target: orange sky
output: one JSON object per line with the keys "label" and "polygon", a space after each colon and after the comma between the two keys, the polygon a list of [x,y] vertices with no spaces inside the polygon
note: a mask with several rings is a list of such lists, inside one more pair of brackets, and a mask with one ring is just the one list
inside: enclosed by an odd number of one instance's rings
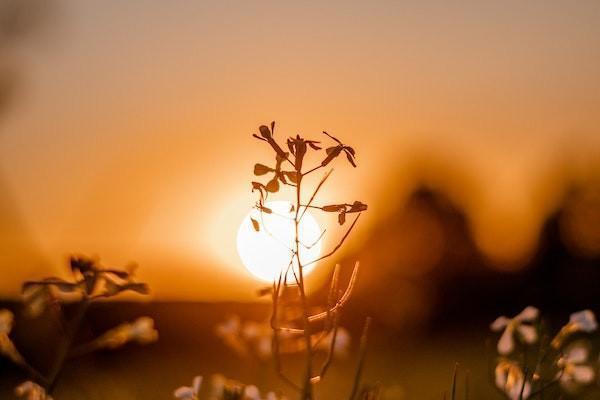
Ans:
{"label": "orange sky", "polygon": [[329,2],[325,4],[289,2],[127,2],[123,1],[57,1],[56,15],[42,37],[21,44],[11,60],[23,77],[15,103],[0,123],[0,274],[0,297],[17,294],[20,280],[62,272],[65,255],[72,251],[98,255],[113,265],[135,260],[141,264],[140,277],[150,282],[158,299],[249,299],[256,284],[244,271],[235,252],[235,232],[254,199],[248,189],[254,161],[268,161],[269,151],[249,136],[258,125],[277,119],[280,133],[318,136],[323,128],[357,148],[359,169],[336,168],[327,199],[362,199],[372,207],[353,238],[355,244],[386,211],[403,200],[414,181],[422,177],[446,189],[467,210],[478,243],[489,256],[501,260],[521,257],[534,246],[541,219],[552,209],[569,179],[587,179],[598,165],[592,163],[600,151],[600,3],[595,1],[563,2],[460,2],[449,8],[445,2]]}

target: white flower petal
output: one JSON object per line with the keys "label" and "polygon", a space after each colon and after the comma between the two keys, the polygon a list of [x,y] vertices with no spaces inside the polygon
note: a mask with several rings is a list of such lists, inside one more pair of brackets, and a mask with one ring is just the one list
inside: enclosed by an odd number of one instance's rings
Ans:
{"label": "white flower petal", "polygon": [[522,324],[516,328],[526,344],[532,344],[536,342],[538,337],[537,331],[533,326],[527,325]]}
{"label": "white flower petal", "polygon": [[[523,387],[523,379],[517,381],[515,385],[507,391],[507,395],[509,396],[511,400],[527,399],[531,393],[531,384],[526,381]],[[521,391],[523,391],[523,395],[521,398]]]}
{"label": "white flower petal", "polygon": [[511,320],[504,316],[500,316],[490,325],[490,329],[495,332],[499,331],[503,329],[507,326],[510,321]]}
{"label": "white flower petal", "polygon": [[12,312],[6,309],[1,309],[0,312],[0,334],[6,334],[8,335],[12,329],[13,326],[14,316]]}
{"label": "white flower petal", "polygon": [[585,384],[589,384],[593,381],[595,376],[594,369],[590,366],[579,365],[573,367],[573,376],[574,380],[580,383]]}
{"label": "white flower petal", "polygon": [[539,310],[535,307],[531,306],[527,306],[522,312],[517,315],[514,319],[520,321],[525,321],[529,322],[534,320],[538,318],[539,314]]}
{"label": "white flower petal", "polygon": [[507,378],[507,364],[503,362],[501,362],[496,366],[495,371],[495,379],[496,387],[500,389],[500,390],[504,390],[506,384]]}
{"label": "white flower petal", "polygon": [[579,330],[586,332],[592,332],[596,330],[598,326],[594,313],[590,310],[584,310],[574,313],[570,317],[570,323],[576,325]]}
{"label": "white flower petal", "polygon": [[202,383],[202,376],[197,376],[193,379],[192,388],[195,394],[198,394],[199,391]]}
{"label": "white flower petal", "polygon": [[260,393],[257,387],[253,385],[248,385],[250,386],[245,386],[244,391],[244,398],[250,400],[261,400],[260,397]]}
{"label": "white flower petal", "polygon": [[579,364],[587,361],[588,357],[588,348],[582,345],[573,346],[568,349],[565,356],[567,362],[572,363]]}
{"label": "white flower petal", "polygon": [[177,388],[174,392],[174,396],[178,399],[183,399],[187,400],[188,399],[192,399],[194,395],[193,389],[189,387],[183,387]]}
{"label": "white flower petal", "polygon": [[502,335],[498,342],[497,347],[498,353],[502,355],[506,355],[512,352],[514,348],[513,329],[509,326],[505,330]]}

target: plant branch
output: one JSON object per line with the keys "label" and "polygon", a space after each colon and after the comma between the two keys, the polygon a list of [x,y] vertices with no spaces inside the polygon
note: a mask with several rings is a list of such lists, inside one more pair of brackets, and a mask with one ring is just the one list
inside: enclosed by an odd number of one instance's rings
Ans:
{"label": "plant branch", "polygon": [[356,224],[361,214],[360,212],[355,218],[351,225],[344,235],[341,240],[330,252],[311,261],[304,264],[305,267],[312,264],[329,257],[333,255],[343,244],[346,239]]}

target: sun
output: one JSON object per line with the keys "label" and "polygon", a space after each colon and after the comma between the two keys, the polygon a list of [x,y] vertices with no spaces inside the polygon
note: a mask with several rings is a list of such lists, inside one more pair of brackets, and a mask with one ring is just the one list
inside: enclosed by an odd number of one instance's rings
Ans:
{"label": "sun", "polygon": [[[295,246],[294,237],[294,214],[291,210],[291,203],[284,201],[272,201],[265,205],[274,212],[270,214],[262,213],[255,209],[251,210],[243,220],[239,228],[237,236],[237,247],[239,255],[243,264],[252,275],[262,281],[271,282],[278,278],[282,270],[287,269],[292,255],[292,250]],[[321,228],[313,216],[307,211],[302,218],[299,227],[299,235],[301,243],[300,258],[302,263],[310,262],[319,256],[321,249]],[[314,268],[316,264],[312,264],[302,269],[305,276]],[[254,229],[251,218],[259,222],[260,226],[259,232]],[[293,281],[293,274],[291,269],[288,273],[288,281]],[[297,262],[292,264],[297,272]]]}

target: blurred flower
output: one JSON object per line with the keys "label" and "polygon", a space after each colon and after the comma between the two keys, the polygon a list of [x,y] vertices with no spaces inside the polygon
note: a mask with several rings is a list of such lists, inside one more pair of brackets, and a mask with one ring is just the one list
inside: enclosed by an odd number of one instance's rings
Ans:
{"label": "blurred flower", "polygon": [[552,346],[556,349],[560,348],[566,338],[572,334],[579,332],[590,333],[596,330],[598,326],[594,313],[590,310],[584,310],[571,314],[569,322],[562,328],[552,342]]}
{"label": "blurred flower", "polygon": [[[524,399],[528,398],[531,392],[531,384],[526,381],[523,373],[519,365],[509,360],[501,359],[495,369],[495,382],[497,387],[506,394],[509,399],[514,400]],[[521,398],[521,390],[523,394]]]}
{"label": "blurred flower", "polygon": [[[253,355],[262,360],[268,359],[272,354],[272,347],[273,333],[272,328],[269,322],[241,321],[238,315],[233,315],[215,327],[215,334],[222,339],[224,343],[242,357]],[[280,351],[287,354],[296,353],[304,351],[306,344],[303,336],[283,330],[279,335],[280,341]],[[334,347],[334,356],[343,357],[347,356],[351,340],[350,333],[345,329],[339,326]],[[313,338],[313,344],[316,350],[328,352],[333,335],[331,332],[319,340],[318,335]]]}
{"label": "blurred flower", "polygon": [[178,399],[185,400],[198,400],[198,395],[202,381],[202,376],[197,376],[193,379],[191,387],[184,386],[180,387],[174,391],[174,397]]}
{"label": "blurred flower", "polygon": [[557,362],[557,366],[562,370],[558,372],[557,377],[560,381],[561,386],[568,391],[574,391],[581,386],[589,384],[594,380],[595,375],[595,371],[588,361],[589,351],[588,347],[584,344],[579,342],[570,346],[562,357],[561,356]]}
{"label": "blurred flower", "polygon": [[537,319],[539,314],[539,309],[528,305],[521,313],[511,319],[505,316],[502,316],[496,319],[490,326],[492,331],[497,332],[505,329],[497,345],[498,354],[505,355],[511,353],[514,349],[514,338],[515,332],[518,332],[520,338],[527,344],[532,344],[536,342],[538,338],[537,330],[530,324]]}
{"label": "blurred flower", "polygon": [[23,287],[22,295],[25,306],[25,315],[31,318],[39,317],[46,309],[51,300],[51,296],[46,285],[38,284],[31,284]]}
{"label": "blurred flower", "polygon": [[154,321],[148,317],[141,317],[132,323],[125,323],[114,328],[108,331],[96,340],[95,344],[97,348],[105,348],[114,349],[122,346],[129,342],[136,342],[143,345],[155,342],[158,338],[158,332],[154,327]]}
{"label": "blurred flower", "polygon": [[18,364],[23,364],[24,360],[9,337],[11,331],[13,326],[14,317],[12,312],[3,308],[0,312],[0,354],[6,357],[14,362]]}
{"label": "blurred flower", "polygon": [[[339,327],[336,336],[334,347],[334,355],[342,358],[347,357],[349,353],[349,349],[351,342],[351,337],[349,333],[345,328]],[[325,351],[328,351],[330,346],[331,341],[333,338],[333,333],[329,333],[324,340],[318,342],[316,348],[317,349]]]}
{"label": "blurred flower", "polygon": [[266,397],[262,397],[258,388],[254,385],[245,385],[240,382],[234,380],[228,379],[224,376],[220,374],[214,374],[211,379],[211,390],[209,400],[221,400],[225,399],[240,400],[286,400],[286,397],[279,397],[273,392],[266,393]]}
{"label": "blurred flower", "polygon": [[14,318],[13,313],[10,311],[6,309],[1,309],[0,312],[0,335],[2,334],[6,334],[8,335],[12,329]]}
{"label": "blurred flower", "polygon": [[45,389],[39,385],[31,381],[26,381],[15,388],[15,395],[18,397],[23,398],[27,400],[52,400],[52,397],[46,393]]}

